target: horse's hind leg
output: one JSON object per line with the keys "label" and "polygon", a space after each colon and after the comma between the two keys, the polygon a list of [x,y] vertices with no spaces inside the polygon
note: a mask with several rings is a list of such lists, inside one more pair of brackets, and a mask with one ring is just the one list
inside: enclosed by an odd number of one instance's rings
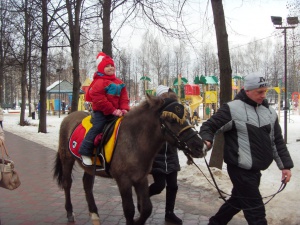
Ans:
{"label": "horse's hind leg", "polygon": [[57,153],[54,170],[54,174],[53,177],[56,178],[59,187],[60,187],[64,190],[65,196],[65,208],[67,212],[68,223],[69,222],[75,222],[74,218],[73,209],[71,201],[71,196],[70,192],[72,184],[72,178],[71,176],[74,163],[74,159],[73,161],[71,157],[71,160],[67,159],[67,157],[62,157],[63,154]]}
{"label": "horse's hind leg", "polygon": [[72,161],[65,163],[63,166],[63,180],[62,185],[64,190],[65,196],[65,208],[67,212],[68,223],[69,222],[73,222],[75,221],[75,217],[73,212],[73,208],[71,200],[71,189],[73,180],[72,179],[72,171],[74,163],[74,161]]}
{"label": "horse's hind leg", "polygon": [[140,225],[145,224],[146,220],[148,219],[152,212],[152,204],[150,200],[148,186],[148,182],[147,177],[140,182],[134,185],[138,200],[138,204],[140,205],[140,217],[135,221],[135,225]]}
{"label": "horse's hind leg", "polygon": [[100,220],[97,207],[95,203],[93,192],[93,187],[94,177],[91,175],[85,172],[84,171],[83,180],[83,185],[85,192],[89,210],[91,219],[93,224],[96,225],[100,224]]}
{"label": "horse's hind leg", "polygon": [[69,222],[73,222],[75,221],[75,217],[73,211],[73,207],[71,201],[71,196],[70,191],[72,184],[72,180],[71,178],[69,182],[65,182],[66,185],[62,185],[64,186],[65,198],[65,208],[67,212],[68,223]]}

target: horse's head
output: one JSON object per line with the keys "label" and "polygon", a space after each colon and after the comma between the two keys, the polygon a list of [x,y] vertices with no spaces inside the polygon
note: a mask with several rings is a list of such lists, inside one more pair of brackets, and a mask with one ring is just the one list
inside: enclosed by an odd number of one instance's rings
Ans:
{"label": "horse's head", "polygon": [[162,105],[160,109],[160,114],[161,128],[166,137],[168,142],[175,145],[186,154],[192,157],[196,158],[200,158],[206,156],[206,148],[198,132],[188,121],[186,117],[187,113],[183,105],[177,101],[171,98],[165,98]]}

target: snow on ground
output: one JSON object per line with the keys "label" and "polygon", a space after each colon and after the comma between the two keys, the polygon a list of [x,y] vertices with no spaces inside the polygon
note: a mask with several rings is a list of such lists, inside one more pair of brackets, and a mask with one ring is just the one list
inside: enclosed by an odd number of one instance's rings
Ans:
{"label": "snow on ground", "polygon": [[[267,218],[270,225],[281,225],[285,224],[294,225],[300,225],[300,211],[297,209],[300,201],[299,189],[300,177],[300,117],[299,112],[295,111],[290,113],[288,120],[288,148],[292,157],[295,166],[292,170],[292,180],[288,184],[283,192],[282,192],[269,202],[266,207],[267,211]],[[66,115],[47,115],[47,133],[38,133],[38,126],[39,120],[33,120],[29,117],[25,117],[31,125],[22,127],[18,125],[20,114],[14,113],[5,113],[3,123],[4,131],[8,131],[54,150],[57,151],[59,134],[60,123]],[[178,179],[192,185],[200,188],[204,191],[211,194],[216,200],[218,197],[218,193],[204,177],[200,171],[193,165],[187,166],[186,163],[186,158],[182,152],[179,151],[180,163],[182,167]],[[281,184],[281,170],[280,172],[274,162],[268,169],[262,172],[261,191],[263,196],[267,196],[276,192]],[[230,194],[231,184],[226,171],[226,165],[224,165],[222,170],[214,169],[213,167],[213,172],[220,189]],[[205,164],[204,159],[194,159],[195,163],[198,165],[205,175],[209,178],[209,174]],[[281,125],[283,130],[283,114],[281,111]],[[205,159],[209,162],[210,155],[210,151]],[[29,115],[27,111],[25,115]],[[222,201],[219,201],[221,206]],[[199,125],[197,128],[199,131]]]}

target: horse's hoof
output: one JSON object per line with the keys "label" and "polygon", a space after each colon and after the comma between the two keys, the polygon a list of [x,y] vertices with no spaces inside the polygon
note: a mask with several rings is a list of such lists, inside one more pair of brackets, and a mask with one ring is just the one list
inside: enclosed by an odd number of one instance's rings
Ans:
{"label": "horse's hoof", "polygon": [[100,225],[100,221],[98,220],[99,221],[93,220],[92,223],[94,225]]}
{"label": "horse's hoof", "polygon": [[90,213],[91,220],[93,225],[100,225],[100,220],[99,216],[95,213]]}
{"label": "horse's hoof", "polygon": [[68,222],[75,222],[75,214],[73,213],[69,213],[67,214]]}

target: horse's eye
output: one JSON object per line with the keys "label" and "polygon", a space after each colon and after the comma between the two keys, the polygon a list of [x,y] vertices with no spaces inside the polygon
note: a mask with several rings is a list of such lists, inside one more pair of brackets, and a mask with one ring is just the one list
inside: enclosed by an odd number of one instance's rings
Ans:
{"label": "horse's eye", "polygon": [[172,124],[177,123],[176,119],[170,118],[166,118],[165,120],[170,123]]}

